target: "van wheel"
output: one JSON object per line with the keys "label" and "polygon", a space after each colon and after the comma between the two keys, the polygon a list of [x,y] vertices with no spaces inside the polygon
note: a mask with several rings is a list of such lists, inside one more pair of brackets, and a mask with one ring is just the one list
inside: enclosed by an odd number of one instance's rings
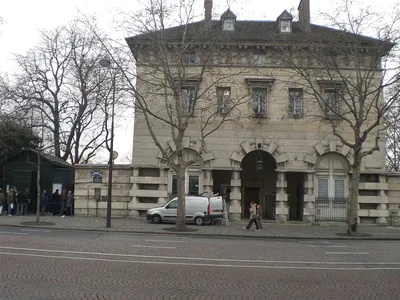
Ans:
{"label": "van wheel", "polygon": [[160,224],[161,222],[161,217],[158,215],[153,215],[152,218],[152,222],[156,224]]}
{"label": "van wheel", "polygon": [[204,224],[204,219],[201,217],[196,217],[194,221],[196,225],[201,226]]}

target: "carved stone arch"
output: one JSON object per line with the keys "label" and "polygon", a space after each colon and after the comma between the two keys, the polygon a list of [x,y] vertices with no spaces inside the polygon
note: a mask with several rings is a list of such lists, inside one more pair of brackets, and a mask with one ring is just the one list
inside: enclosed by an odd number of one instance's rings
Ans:
{"label": "carved stone arch", "polygon": [[348,162],[351,166],[353,162],[353,150],[349,147],[338,141],[322,141],[314,145],[312,154],[307,154],[304,159],[307,164],[307,169],[314,170],[318,157],[319,157],[327,153],[337,153],[343,156]]}
{"label": "carved stone arch", "polygon": [[[289,159],[286,153],[282,153],[279,149],[279,144],[272,140],[263,139],[250,139],[243,141],[237,149],[233,151],[230,157],[232,167],[236,168],[240,168],[241,163],[246,154],[255,150],[262,150],[267,152],[271,154],[275,160],[278,167],[278,169],[286,169],[286,164]],[[261,148],[258,147],[259,144],[261,144]]]}
{"label": "carved stone arch", "polygon": [[[189,149],[193,151],[198,154],[200,150],[202,145],[202,141],[200,139],[196,139],[188,137],[183,138],[183,145],[185,149]],[[199,162],[202,167],[211,167],[212,162],[215,158],[214,154],[210,151],[207,150],[207,147],[205,147],[200,157],[200,161]],[[173,153],[176,149],[176,148],[173,141],[169,139],[163,146],[163,148],[169,155]],[[166,166],[167,164],[167,160],[163,158],[161,151],[159,151],[157,155],[158,160],[160,165],[162,166]]]}

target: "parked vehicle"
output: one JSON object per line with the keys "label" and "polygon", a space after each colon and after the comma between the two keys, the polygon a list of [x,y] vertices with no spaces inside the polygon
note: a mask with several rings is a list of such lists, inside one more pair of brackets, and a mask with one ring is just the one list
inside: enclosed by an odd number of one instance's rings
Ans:
{"label": "parked vehicle", "polygon": [[[200,226],[206,223],[214,221],[216,219],[223,219],[223,199],[221,196],[213,197],[209,198],[204,196],[185,196],[186,222],[194,222],[195,224]],[[147,220],[157,224],[163,222],[175,222],[177,217],[178,198],[174,198],[165,205],[157,208],[153,208],[147,211]]]}

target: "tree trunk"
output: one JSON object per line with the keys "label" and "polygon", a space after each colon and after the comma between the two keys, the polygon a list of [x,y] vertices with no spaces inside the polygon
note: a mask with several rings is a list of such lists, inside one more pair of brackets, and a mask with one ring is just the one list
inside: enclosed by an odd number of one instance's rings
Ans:
{"label": "tree trunk", "polygon": [[54,155],[57,157],[61,158],[60,141],[60,127],[58,123],[58,118],[55,119],[54,130],[54,151],[55,151]]}
{"label": "tree trunk", "polygon": [[184,231],[186,228],[185,202],[185,169],[182,165],[183,160],[182,158],[178,158],[179,164],[179,168],[176,170],[177,174],[177,189],[178,199],[177,216],[175,229],[178,231]]}
{"label": "tree trunk", "polygon": [[354,234],[358,232],[358,209],[359,187],[360,176],[361,164],[361,159],[362,159],[360,151],[356,151],[353,156],[354,161],[353,166],[353,171],[351,179],[350,190],[350,196],[348,204],[348,229],[347,234]]}
{"label": "tree trunk", "polygon": [[41,189],[40,185],[41,171],[40,173],[41,167],[41,154],[39,149],[38,153],[37,164],[37,173],[36,184],[37,188],[36,211],[36,224],[40,225],[40,201]]}

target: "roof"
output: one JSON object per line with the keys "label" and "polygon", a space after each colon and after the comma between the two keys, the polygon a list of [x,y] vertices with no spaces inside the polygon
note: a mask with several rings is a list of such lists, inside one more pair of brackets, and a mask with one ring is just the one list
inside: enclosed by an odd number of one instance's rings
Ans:
{"label": "roof", "polygon": [[[356,41],[367,46],[383,46],[389,50],[395,45],[389,42],[369,37],[335,29],[328,27],[311,24],[310,28],[310,32],[304,32],[300,27],[299,22],[292,22],[292,33],[278,33],[277,21],[236,21],[235,30],[231,32],[222,31],[220,21],[213,20],[210,28],[204,25],[204,21],[196,22],[185,25],[173,27],[166,29],[164,33],[168,42],[180,42],[186,29],[188,39],[191,36],[196,37],[192,40],[194,45],[197,41],[200,43],[210,42],[215,41],[230,44],[242,43],[247,44],[251,43],[256,44],[271,44],[279,42],[298,43],[304,43],[305,41],[322,42],[341,41],[345,40],[350,41]],[[150,41],[149,34],[142,34],[126,38],[128,44],[135,54],[135,44],[144,44]],[[215,35],[209,34],[214,31]]]}
{"label": "roof", "polygon": [[[41,157],[53,164],[65,167],[74,168],[73,166],[62,159],[53,155],[48,154],[41,152]],[[40,152],[36,150],[31,148],[26,148],[24,149],[18,153],[15,154],[15,155],[8,158],[9,159],[25,151],[33,152],[33,153],[37,154]]]}

